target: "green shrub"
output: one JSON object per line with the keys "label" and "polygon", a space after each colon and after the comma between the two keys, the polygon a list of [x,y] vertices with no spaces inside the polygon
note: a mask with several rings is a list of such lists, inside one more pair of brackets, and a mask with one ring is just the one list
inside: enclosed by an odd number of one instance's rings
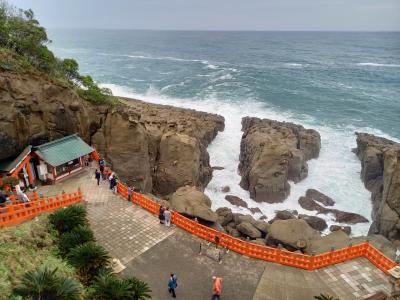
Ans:
{"label": "green shrub", "polygon": [[58,243],[58,244],[61,254],[65,256],[69,253],[71,249],[76,247],[77,246],[88,242],[95,241],[94,235],[92,230],[87,226],[83,226],[81,225],[72,229],[72,231],[63,233],[59,238]]}
{"label": "green shrub", "polygon": [[135,300],[142,300],[151,299],[151,295],[150,297],[151,290],[146,282],[140,280],[134,277],[125,280],[129,282],[134,294],[132,299]]}
{"label": "green shrub", "polygon": [[104,268],[109,264],[110,258],[107,251],[101,246],[93,242],[89,242],[84,244],[76,246],[75,248],[71,249],[68,259],[71,265],[77,269],[82,281],[87,285],[94,277],[98,275],[100,270]]}
{"label": "green shrub", "polygon": [[67,277],[62,277],[57,274],[57,269],[51,270],[44,268],[40,268],[26,273],[23,277],[19,286],[14,289],[15,294],[24,298],[22,299],[49,300],[53,299],[64,300],[75,300],[81,299],[82,292],[80,284],[74,279]]}
{"label": "green shrub", "polygon": [[50,224],[58,231],[59,235],[72,230],[78,226],[83,226],[88,223],[87,218],[87,213],[84,207],[80,205],[73,205],[63,209],[58,210],[50,215],[49,218]]}
{"label": "green shrub", "polygon": [[338,298],[334,298],[334,297],[327,294],[321,293],[320,295],[316,296],[314,296],[314,299],[319,300],[339,300]]}
{"label": "green shrub", "polygon": [[91,295],[94,299],[103,300],[142,300],[151,299],[150,295],[151,291],[147,284],[140,280],[136,278],[120,279],[113,274],[104,272],[96,276],[96,277],[91,287]]}

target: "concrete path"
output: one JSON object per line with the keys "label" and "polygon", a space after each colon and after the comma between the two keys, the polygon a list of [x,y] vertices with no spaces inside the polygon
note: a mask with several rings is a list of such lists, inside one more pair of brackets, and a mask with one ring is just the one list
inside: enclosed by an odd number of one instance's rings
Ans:
{"label": "concrete path", "polygon": [[[215,257],[215,245],[206,246],[205,242],[173,226],[169,228],[159,224],[157,217],[112,193],[108,188],[108,182],[102,182],[98,187],[94,178],[94,169],[89,168],[72,177],[64,180],[52,186],[41,187],[39,191],[47,195],[56,195],[62,191],[69,192],[81,187],[88,210],[90,223],[95,233],[97,241],[109,251],[112,257],[118,258],[126,267],[122,274],[128,276],[136,276],[149,283],[154,299],[167,299],[171,298],[167,290],[167,283],[170,272],[176,273],[178,277],[177,299],[210,300],[212,288],[211,277],[215,275],[223,277],[223,290],[221,299],[228,300],[311,300],[316,295],[325,292],[342,300],[362,299],[379,290],[389,292],[388,278],[367,260],[362,258],[311,272],[253,259],[231,252],[219,251],[223,261],[219,263]],[[203,246],[203,254],[199,256],[200,242]]]}

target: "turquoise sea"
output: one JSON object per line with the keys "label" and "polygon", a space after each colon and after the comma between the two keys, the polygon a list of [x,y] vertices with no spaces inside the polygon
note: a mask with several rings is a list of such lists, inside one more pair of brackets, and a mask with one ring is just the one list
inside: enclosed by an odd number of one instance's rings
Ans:
{"label": "turquoise sea", "polygon": [[[73,57],[79,62],[82,73],[87,73],[104,86],[111,88],[116,95],[127,96],[153,102],[181,106],[221,114],[226,118],[226,130],[218,136],[209,148],[212,165],[223,166],[224,170],[214,172],[214,176],[206,190],[213,202],[213,207],[230,206],[220,191],[221,186],[229,185],[233,194],[245,199],[251,208],[257,206],[269,217],[273,217],[274,210],[289,208],[304,212],[297,204],[297,199],[309,188],[316,188],[335,199],[337,208],[359,213],[369,218],[371,211],[370,194],[359,180],[360,162],[350,150],[356,146],[354,131],[368,132],[400,141],[400,33],[322,32],[225,32],[169,31],[97,30],[52,30],[48,33],[53,41],[50,47],[59,57]],[[241,133],[241,120],[242,116],[256,116],[294,122],[319,131],[322,138],[321,158],[309,162],[309,176],[303,181],[292,185],[291,195],[284,203],[273,205],[256,203],[250,199],[248,193],[239,187],[240,178],[237,171]],[[367,233],[369,224],[353,226],[354,234]],[[232,207],[239,212],[250,213],[241,208]],[[327,221],[331,224],[330,216],[326,216]]]}

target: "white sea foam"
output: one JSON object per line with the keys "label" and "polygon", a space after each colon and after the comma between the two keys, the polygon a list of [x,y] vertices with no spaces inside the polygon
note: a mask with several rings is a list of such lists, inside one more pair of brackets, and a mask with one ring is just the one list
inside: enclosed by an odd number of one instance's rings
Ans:
{"label": "white sea foam", "polygon": [[376,63],[368,62],[364,62],[362,63],[357,63],[357,65],[362,66],[381,67],[400,67],[400,64],[386,64]]}
{"label": "white sea foam", "polygon": [[302,68],[303,66],[303,64],[299,63],[285,63],[284,65],[287,67],[298,68]]}
{"label": "white sea foam", "polygon": [[215,70],[216,68],[217,70],[218,66],[212,64],[208,64],[207,63],[206,68]]}
{"label": "white sea foam", "polygon": [[[224,170],[215,170],[211,181],[205,191],[211,199],[213,209],[224,206],[231,207],[234,212],[251,213],[246,209],[232,205],[223,198],[227,195],[221,192],[221,187],[228,185],[231,190],[229,194],[235,195],[245,200],[249,207],[259,207],[263,214],[270,218],[274,216],[276,210],[289,209],[295,209],[302,213],[315,216],[315,212],[306,211],[300,207],[297,201],[299,197],[303,195],[308,188],[315,188],[336,200],[335,208],[361,214],[370,220],[371,210],[370,194],[364,187],[360,179],[360,162],[350,150],[356,146],[355,131],[369,132],[388,138],[392,138],[375,129],[338,126],[333,126],[319,123],[314,119],[304,115],[298,116],[290,112],[282,112],[268,106],[264,103],[256,102],[250,99],[239,103],[231,101],[210,98],[205,100],[168,98],[153,88],[149,89],[146,94],[138,94],[133,90],[113,84],[104,84],[117,95],[135,98],[154,103],[178,106],[219,114],[225,116],[225,130],[219,133],[208,149],[212,166],[222,166]],[[274,204],[258,203],[250,199],[248,191],[243,190],[239,185],[240,179],[237,169],[239,158],[241,135],[241,118],[245,116],[254,116],[282,121],[289,121],[301,124],[308,128],[316,129],[321,135],[322,145],[319,158],[309,161],[309,173],[306,179],[297,184],[291,183],[291,194],[283,203]],[[354,235],[367,234],[370,223],[352,225]],[[329,225],[336,224],[329,215],[318,215],[327,221]],[[255,217],[262,216],[257,213]]]}

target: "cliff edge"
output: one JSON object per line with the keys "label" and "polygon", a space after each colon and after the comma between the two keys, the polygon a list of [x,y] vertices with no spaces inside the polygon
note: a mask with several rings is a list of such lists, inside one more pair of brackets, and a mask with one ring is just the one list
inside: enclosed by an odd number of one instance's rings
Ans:
{"label": "cliff edge", "polygon": [[212,172],[206,147],[214,138],[218,131],[224,130],[224,117],[197,111],[147,103],[135,100],[129,101],[129,105],[96,105],[82,99],[74,89],[49,79],[45,75],[22,73],[0,72],[0,144],[0,160],[15,156],[28,144],[38,145],[76,132],[87,142],[95,147],[111,164],[121,178],[144,192],[151,192],[161,195],[170,194],[183,185],[193,185],[202,190],[211,179]]}
{"label": "cliff edge", "polygon": [[357,147],[355,151],[361,162],[362,169],[361,172],[361,178],[366,188],[372,193],[371,197],[373,205],[372,216],[373,221],[368,234],[380,234],[386,237],[390,240],[400,240],[400,144],[387,139],[364,133],[356,133],[357,139]]}
{"label": "cliff edge", "polygon": [[281,202],[286,199],[290,192],[290,187],[288,180],[299,182],[307,176],[308,172],[307,160],[318,157],[321,145],[320,136],[317,131],[310,129],[305,129],[303,126],[285,122],[279,122],[274,120],[246,117],[242,119],[242,129],[243,133],[241,141],[239,171],[242,177],[240,184],[244,189],[249,190],[251,198],[259,202],[265,201],[270,203]]}

